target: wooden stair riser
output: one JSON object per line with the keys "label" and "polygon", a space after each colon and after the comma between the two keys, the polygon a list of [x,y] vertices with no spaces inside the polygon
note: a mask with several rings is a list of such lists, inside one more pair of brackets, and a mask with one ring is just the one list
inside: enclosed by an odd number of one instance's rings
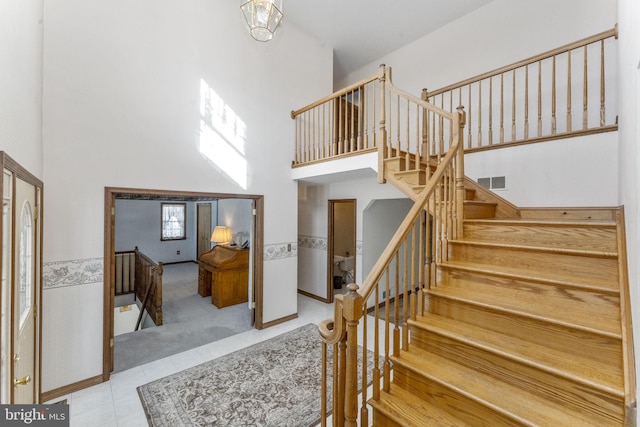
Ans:
{"label": "wooden stair riser", "polygon": [[465,200],[474,200],[476,192],[476,191],[477,190],[466,187],[465,188]]}
{"label": "wooden stair riser", "polygon": [[426,185],[427,177],[425,170],[407,170],[409,171],[396,172],[396,177],[401,180],[412,186],[421,185]]}
{"label": "wooden stair riser", "polygon": [[[416,170],[416,165],[415,158],[412,154],[407,162],[406,156],[398,157],[391,157],[384,160],[385,166],[390,169],[388,171],[396,173],[405,171],[410,170]],[[420,162],[419,170],[426,171],[426,166],[424,162]],[[430,169],[435,171],[435,166]]]}
{"label": "wooden stair riser", "polygon": [[562,277],[570,277],[578,283],[592,284],[611,289],[618,289],[618,263],[617,258],[570,254],[565,252],[552,252],[533,250],[523,247],[485,246],[472,245],[461,242],[450,242],[450,260],[463,260],[467,262],[512,268],[517,268],[528,274],[534,275],[538,271],[552,272]]}
{"label": "wooden stair riser", "polygon": [[402,427],[405,425],[400,423],[395,420],[393,415],[388,415],[382,411],[378,410],[374,407],[373,414],[373,425],[377,427]]}
{"label": "wooden stair riser", "polygon": [[620,326],[620,301],[618,293],[608,292],[600,292],[589,289],[582,289],[558,283],[538,282],[449,269],[445,269],[442,273],[442,284],[436,290],[450,289],[453,295],[468,293],[472,294],[475,300],[489,304],[497,305],[513,310],[532,315],[545,317],[561,322],[565,322],[613,333],[621,333]]}
{"label": "wooden stair riser", "polygon": [[405,389],[428,403],[443,409],[474,427],[492,427],[501,426],[520,427],[525,425],[489,407],[442,383],[421,375],[399,364],[394,364],[394,385]]}
{"label": "wooden stair riser", "polygon": [[526,245],[556,248],[565,248],[579,250],[587,249],[606,252],[617,252],[616,230],[615,226],[577,226],[570,226],[559,224],[504,222],[497,221],[493,222],[487,221],[465,221],[464,226],[464,235],[466,240]]}
{"label": "wooden stair riser", "polygon": [[466,200],[464,203],[464,219],[479,219],[494,218],[496,213],[496,204],[470,200]]}
{"label": "wooden stair riser", "polygon": [[389,168],[390,171],[394,172],[398,172],[404,170],[406,170],[406,161],[404,157],[401,158],[397,157],[391,157],[384,160],[385,168]]}
{"label": "wooden stair riser", "polygon": [[[497,207],[496,203],[473,200],[467,198],[464,200],[463,207],[464,211],[463,213],[464,219],[489,219],[495,217]],[[402,183],[403,187],[406,187],[405,193],[414,200],[421,193],[425,186],[426,185],[416,185],[406,184]]]}
{"label": "wooden stair riser", "polygon": [[373,425],[377,427],[394,427],[401,426],[422,427],[426,426],[443,427],[469,427],[468,423],[466,423],[440,408],[412,394],[406,390],[395,385],[391,385],[389,394],[383,390],[380,393],[381,399],[377,400],[371,399],[368,402],[373,409]]}
{"label": "wooden stair riser", "polygon": [[508,312],[492,309],[479,305],[439,296],[428,295],[426,307],[428,312],[447,317],[492,331],[522,339],[560,351],[581,355],[590,354],[593,359],[605,363],[618,361],[618,365],[622,363],[621,342],[620,338],[600,334],[586,330],[572,328],[564,325],[524,316],[518,316]]}
{"label": "wooden stair riser", "polygon": [[495,352],[491,352],[460,340],[445,336],[420,328],[411,328],[411,344],[465,366],[494,377],[498,380],[509,383],[519,388],[571,407],[576,411],[589,412],[602,417],[609,417],[614,421],[622,421],[624,414],[624,398],[590,386],[566,377],[561,377],[552,372],[510,358]]}
{"label": "wooden stair riser", "polygon": [[519,209],[520,217],[524,219],[541,220],[547,220],[551,219],[579,221],[586,220],[591,220],[616,221],[616,208],[583,208],[577,207],[575,208],[523,208]]}

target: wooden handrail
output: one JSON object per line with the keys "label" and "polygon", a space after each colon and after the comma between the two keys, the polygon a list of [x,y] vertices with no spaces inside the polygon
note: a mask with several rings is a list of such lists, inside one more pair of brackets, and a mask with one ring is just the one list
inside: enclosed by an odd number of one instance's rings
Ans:
{"label": "wooden handrail", "polygon": [[138,250],[136,247],[136,252],[137,256],[138,256],[148,264],[153,266],[156,267],[160,265],[161,265],[161,263],[157,263],[150,258],[146,255]]}
{"label": "wooden handrail", "polygon": [[390,74],[389,74],[387,78],[387,85],[390,92],[400,96],[414,103],[419,105],[425,109],[435,113],[440,116],[453,120],[455,113],[436,106],[421,98],[413,95],[396,87],[393,83]]}
{"label": "wooden handrail", "polygon": [[157,263],[141,252],[136,247],[135,252],[135,283],[136,281],[135,291],[138,299],[142,301],[141,314],[149,302],[148,311],[157,327],[163,324],[162,300],[162,285],[163,263]]}
{"label": "wooden handrail", "polygon": [[295,111],[291,111],[291,118],[294,119],[301,114],[312,109],[321,105],[334,99],[339,98],[367,84],[380,78],[382,73],[384,73],[384,66],[382,66],[380,70],[374,74],[331,94]]}
{"label": "wooden handrail", "polygon": [[321,322],[319,325],[319,331],[322,339],[326,344],[331,345],[336,344],[344,338],[344,329],[341,322],[335,322],[335,319],[343,319],[343,295],[339,294],[335,296],[334,307],[334,317]]}
{"label": "wooden handrail", "polygon": [[[361,286],[349,284],[347,294],[335,296],[334,317],[320,323],[319,330],[322,341],[323,376],[321,389],[324,403],[328,392],[327,369],[329,362],[328,349],[333,348],[333,421],[336,426],[357,426],[358,408],[358,390],[362,390],[362,405],[359,413],[361,426],[368,424],[367,394],[368,378],[367,367],[367,301],[374,297],[375,315],[377,319],[380,291],[385,305],[384,324],[384,357],[381,370],[378,363],[380,342],[378,322],[374,322],[374,364],[372,368],[373,399],[378,399],[381,385],[388,392],[391,374],[389,341],[391,336],[390,325],[389,298],[399,301],[401,286],[404,300],[403,316],[414,318],[424,306],[421,296],[425,288],[425,281],[431,283],[432,275],[423,273],[423,267],[435,272],[431,265],[446,258],[446,239],[461,237],[462,229],[464,186],[462,130],[465,122],[465,113],[461,108],[454,114],[398,89],[391,84],[390,72],[382,74],[380,86],[380,138],[378,142],[379,157],[401,162],[404,171],[428,173],[428,181]],[[400,309],[397,305],[394,311],[393,354],[408,346],[408,329],[405,323],[400,331],[398,321]],[[404,245],[404,284],[400,285],[398,267],[400,250]],[[358,368],[358,335],[361,326],[363,331],[362,369]],[[391,296],[390,279],[390,264],[395,260],[395,296]],[[418,220],[426,210],[433,218],[427,230]],[[323,402],[321,411],[322,425],[326,425],[327,410]],[[391,140],[387,141],[387,124],[395,130]],[[429,131],[434,132],[439,131],[432,138],[434,148],[429,147]],[[386,288],[381,289],[382,278],[386,276]],[[432,161],[436,162],[435,171],[430,172]],[[411,280],[409,281],[409,258],[411,258]],[[406,301],[411,298],[411,309]],[[420,265],[424,260],[429,267]]]}
{"label": "wooden handrail", "polygon": [[391,261],[393,256],[399,249],[410,231],[411,227],[425,208],[425,204],[430,197],[446,171],[447,167],[458,154],[459,143],[457,140],[452,146],[432,176],[429,182],[411,208],[376,262],[365,279],[361,289],[357,291],[362,295],[365,300],[368,299]]}

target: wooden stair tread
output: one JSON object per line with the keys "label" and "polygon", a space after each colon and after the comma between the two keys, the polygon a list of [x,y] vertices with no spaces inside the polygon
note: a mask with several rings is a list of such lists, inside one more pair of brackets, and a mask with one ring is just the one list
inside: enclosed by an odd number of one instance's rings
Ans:
{"label": "wooden stair tread", "polygon": [[492,219],[474,219],[464,220],[465,223],[492,224],[519,225],[534,225],[557,226],[591,227],[596,226],[608,228],[616,228],[616,222],[612,220],[602,219],[582,219],[568,218],[566,219],[556,218],[494,218]]}
{"label": "wooden stair tread", "polygon": [[454,417],[445,411],[419,398],[400,387],[395,387],[392,385],[389,393],[381,391],[379,400],[370,399],[368,403],[376,410],[380,411],[388,417],[394,419],[399,425],[410,427],[430,426],[437,427],[468,427],[468,424]]}
{"label": "wooden stair tread", "polygon": [[502,277],[510,277],[525,280],[555,284],[579,288],[590,289],[601,292],[608,292],[614,295],[618,295],[618,290],[607,286],[599,280],[595,279],[582,278],[579,282],[574,275],[563,274],[557,271],[539,270],[533,273],[529,270],[512,267],[495,265],[489,265],[481,263],[475,263],[464,261],[449,260],[438,264],[439,268],[470,271]]}
{"label": "wooden stair tread", "polygon": [[611,221],[560,221],[556,220],[542,221],[518,220],[464,219],[464,240],[472,241],[497,242],[508,244],[525,244],[530,246],[547,247],[580,251],[587,247],[592,251],[617,253],[617,244],[616,225]]}
{"label": "wooden stair tread", "polygon": [[409,175],[417,173],[421,173],[424,174],[427,172],[423,169],[418,169],[420,170],[412,169],[407,169],[409,170],[397,171],[393,173],[398,176],[398,175],[402,176],[403,175]]}
{"label": "wooden stair tread", "polygon": [[462,302],[480,307],[484,310],[491,310],[505,314],[512,315],[534,319],[539,321],[562,326],[572,329],[576,329],[609,338],[620,339],[620,331],[611,331],[599,328],[595,328],[582,325],[576,322],[562,320],[523,311],[521,307],[511,308],[499,305],[493,301],[487,302],[470,297],[470,295],[464,292],[457,295],[455,292],[445,292],[437,290],[430,290],[428,294],[438,297]]}
{"label": "wooden stair tread", "polygon": [[594,330],[600,330],[612,334],[620,334],[619,298],[615,296],[560,287],[554,287],[546,285],[528,286],[498,279],[487,285],[479,284],[477,280],[469,279],[465,277],[448,277],[446,282],[429,291],[430,294],[468,299],[514,312],[526,313],[539,317],[551,319],[558,322],[575,324]]}
{"label": "wooden stair tread", "polygon": [[524,364],[538,368],[562,377],[567,377],[574,381],[594,387],[611,394],[621,396],[623,392],[621,367],[616,367],[611,364],[596,361],[588,357],[576,356],[519,338],[502,334],[462,322],[432,314],[427,314],[423,316],[418,316],[415,321],[409,320],[410,324],[414,327],[426,329],[487,350],[519,361]]}
{"label": "wooden stair tread", "polygon": [[395,370],[401,365],[408,369],[413,373],[437,382],[489,407],[523,425],[530,426],[538,425],[559,427],[594,426],[621,425],[613,420],[573,410],[567,406],[551,401],[531,392],[504,382],[493,376],[469,368],[427,351],[420,349],[413,348],[409,351],[401,351],[399,357],[392,357]]}
{"label": "wooden stair tread", "polygon": [[461,244],[479,247],[494,248],[503,248],[535,252],[541,252],[572,255],[599,258],[614,258],[618,256],[617,252],[596,250],[567,248],[516,243],[510,243],[499,241],[484,241],[468,239],[462,240],[450,240],[449,243],[454,244]]}
{"label": "wooden stair tread", "polygon": [[485,201],[480,200],[476,200],[470,199],[472,200],[466,199],[468,200],[464,200],[464,204],[467,205],[487,206],[496,206],[497,204],[498,203]]}

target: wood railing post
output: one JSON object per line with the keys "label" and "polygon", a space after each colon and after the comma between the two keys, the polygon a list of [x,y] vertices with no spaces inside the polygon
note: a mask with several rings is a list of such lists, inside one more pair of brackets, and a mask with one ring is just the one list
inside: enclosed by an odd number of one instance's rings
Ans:
{"label": "wood railing post", "polygon": [[163,303],[162,280],[163,272],[163,263],[159,262],[157,267],[155,269],[155,275],[154,279],[155,287],[155,308],[156,312],[155,319],[156,326],[159,326],[163,324],[163,311],[162,307]]}
{"label": "wood railing post", "polygon": [[354,283],[347,285],[348,292],[344,297],[343,301],[344,309],[343,314],[346,324],[346,360],[344,404],[344,414],[345,426],[352,427],[356,426],[358,407],[357,397],[358,395],[358,356],[357,329],[359,321],[362,316],[363,300],[362,296],[357,291],[360,287]]}
{"label": "wood railing post", "polygon": [[[422,137],[421,146],[422,160],[427,166],[427,178],[429,175],[429,146],[428,142],[429,130],[428,121],[429,117],[428,110],[422,108]],[[426,102],[428,102],[428,90],[425,88],[423,88],[421,94],[421,99]]]}
{"label": "wood railing post", "polygon": [[456,159],[456,211],[455,238],[460,240],[463,236],[464,204],[465,197],[464,176],[464,149],[463,142],[464,128],[466,121],[466,114],[463,106],[457,107],[458,114],[454,116],[454,129],[457,129],[458,149]]}
{"label": "wood railing post", "polygon": [[380,64],[380,76],[379,80],[380,84],[380,108],[379,131],[379,135],[377,139],[378,149],[378,183],[385,183],[386,181],[384,175],[384,160],[386,157],[385,153],[387,140],[386,127],[386,103],[385,99],[386,91],[386,87],[385,83],[386,79],[386,69],[384,64]]}

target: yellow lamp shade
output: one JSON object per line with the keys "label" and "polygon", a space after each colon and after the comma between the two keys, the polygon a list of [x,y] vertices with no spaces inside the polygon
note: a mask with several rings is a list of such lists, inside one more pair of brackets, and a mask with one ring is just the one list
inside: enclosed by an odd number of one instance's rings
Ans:
{"label": "yellow lamp shade", "polygon": [[211,238],[211,242],[222,244],[228,244],[231,240],[231,232],[229,228],[225,226],[216,226],[212,234]]}

